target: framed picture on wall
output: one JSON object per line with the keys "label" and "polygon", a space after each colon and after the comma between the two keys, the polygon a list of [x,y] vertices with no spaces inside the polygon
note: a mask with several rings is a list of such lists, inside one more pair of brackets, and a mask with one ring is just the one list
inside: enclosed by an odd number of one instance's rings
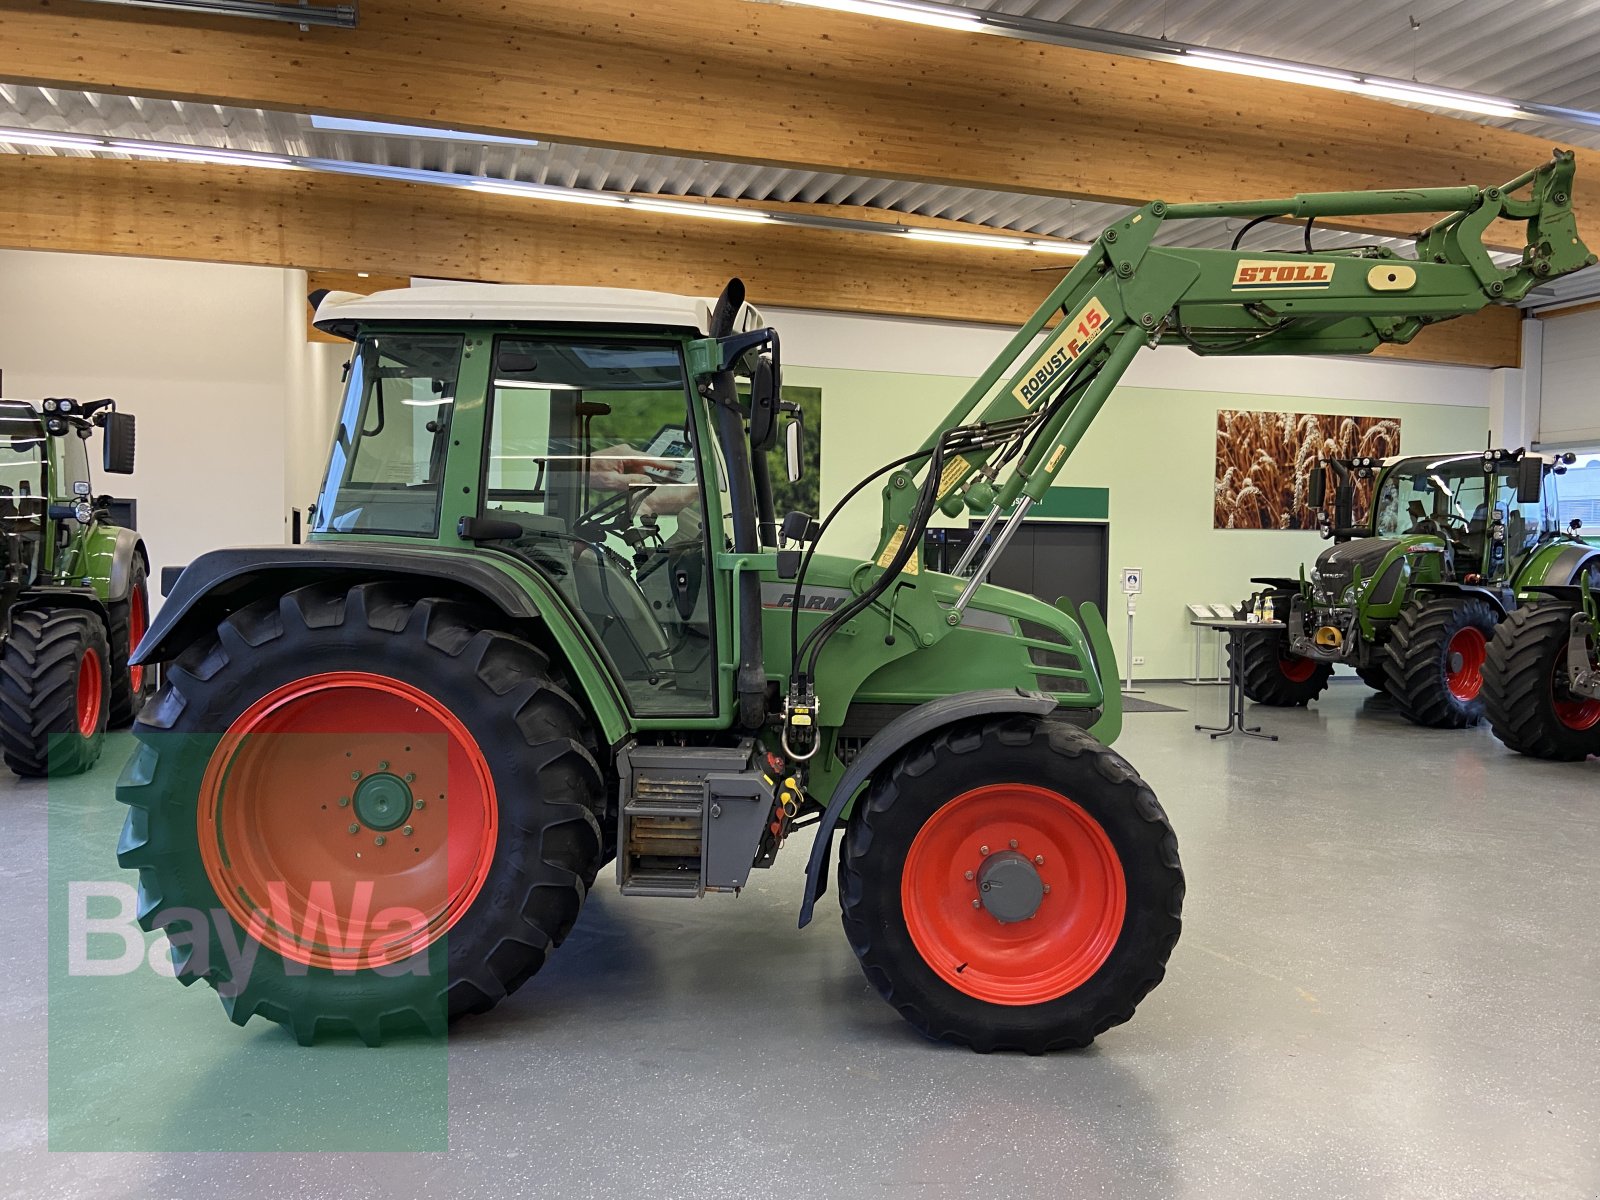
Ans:
{"label": "framed picture on wall", "polygon": [[[1230,410],[1217,411],[1214,493],[1214,529],[1316,529],[1316,512],[1309,504],[1310,477],[1319,460],[1363,456],[1384,457],[1399,453],[1401,430],[1400,418]],[[1367,510],[1369,481],[1358,485],[1353,509],[1358,516]]]}

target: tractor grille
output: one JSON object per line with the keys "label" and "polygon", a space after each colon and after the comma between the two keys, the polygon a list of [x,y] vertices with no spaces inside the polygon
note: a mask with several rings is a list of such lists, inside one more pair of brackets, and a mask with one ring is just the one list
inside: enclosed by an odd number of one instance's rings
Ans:
{"label": "tractor grille", "polygon": [[1091,690],[1087,677],[1087,664],[1064,640],[1058,631],[1041,623],[1019,619],[1018,624],[1022,642],[1028,653],[1030,663],[1039,669],[1036,676],[1037,686],[1044,691],[1063,694],[1088,694]]}

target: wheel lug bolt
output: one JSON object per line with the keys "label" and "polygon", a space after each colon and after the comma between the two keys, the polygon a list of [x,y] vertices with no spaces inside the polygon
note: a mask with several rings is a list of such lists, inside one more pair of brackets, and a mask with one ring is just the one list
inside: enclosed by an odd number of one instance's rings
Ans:
{"label": "wheel lug bolt", "polygon": [[980,854],[986,856],[990,854],[990,848],[986,845],[980,845]]}
{"label": "wheel lug bolt", "polygon": [[981,900],[975,898],[972,902],[972,906],[976,909],[981,909]]}
{"label": "wheel lug bolt", "polygon": [[974,880],[974,871],[969,870],[964,873],[964,878],[968,881]]}
{"label": "wheel lug bolt", "polygon": [[351,780],[359,780],[361,777],[361,772],[358,770],[352,771],[351,776]]}
{"label": "wheel lug bolt", "polygon": [[378,763],[378,770],[383,771],[388,769],[389,765],[387,760],[383,760]]}
{"label": "wheel lug bolt", "polygon": [[1017,839],[1011,839],[1009,842],[1009,847],[1014,850],[1018,848],[1018,843]]}
{"label": "wheel lug bolt", "polygon": [[360,830],[360,824],[352,822],[348,828],[348,832],[353,835],[358,834]]}
{"label": "wheel lug bolt", "polygon": [[1033,861],[1037,865],[1042,866],[1045,862],[1043,855],[1036,855]]}
{"label": "wheel lug bolt", "polygon": [[1043,884],[1043,891],[1046,895],[1052,890],[1049,884]]}
{"label": "wheel lug bolt", "polygon": [[348,796],[341,796],[338,801],[339,807],[348,807],[351,802],[351,798]]}
{"label": "wheel lug bolt", "polygon": [[385,844],[386,840],[385,835],[380,834],[375,837],[374,842],[375,845],[380,847]]}
{"label": "wheel lug bolt", "polygon": [[419,811],[426,808],[426,801],[419,798],[414,803],[414,808]]}
{"label": "wheel lug bolt", "polygon": [[404,780],[407,784],[414,782],[416,778],[415,773],[408,772],[403,776]]}
{"label": "wheel lug bolt", "polygon": [[402,831],[403,836],[409,837],[413,835],[414,830],[412,826],[408,824],[403,827],[401,833]]}

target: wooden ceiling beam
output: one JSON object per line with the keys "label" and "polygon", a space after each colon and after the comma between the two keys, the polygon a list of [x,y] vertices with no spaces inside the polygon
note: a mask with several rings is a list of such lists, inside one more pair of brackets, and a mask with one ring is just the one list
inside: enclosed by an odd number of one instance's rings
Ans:
{"label": "wooden ceiling beam", "polygon": [[[0,0],[0,80],[433,125],[599,146],[1124,203],[1234,199],[1298,192],[1500,183],[1548,157],[1550,146],[1541,139],[1358,96],[1132,58],[753,0],[564,0],[559,4],[507,4],[497,0],[371,0],[355,30],[295,27],[49,0]],[[1576,204],[1583,227],[1600,229],[1600,190],[1579,186]],[[1399,235],[1414,231],[1415,217],[1351,223]],[[1580,173],[1600,156],[1581,152]]]}
{"label": "wooden ceiling beam", "polygon": [[[349,177],[183,163],[0,155],[0,246],[300,268],[313,272],[368,272],[374,277],[434,276],[451,279],[622,287],[713,295],[734,275],[742,277],[757,305],[1018,325],[1052,289],[1066,260],[1043,253],[916,241],[860,232],[777,225],[754,226],[636,211],[529,202],[513,197]],[[1415,343],[1394,352],[1416,359],[1483,366],[1515,365],[1519,342],[1516,311],[1502,309],[1427,329]]]}

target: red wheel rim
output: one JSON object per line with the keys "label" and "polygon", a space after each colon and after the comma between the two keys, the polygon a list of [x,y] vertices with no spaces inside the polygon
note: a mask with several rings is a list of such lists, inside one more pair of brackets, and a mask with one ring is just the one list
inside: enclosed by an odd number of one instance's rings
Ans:
{"label": "red wheel rim", "polygon": [[1573,696],[1566,683],[1564,646],[1558,653],[1552,669],[1551,685],[1553,710],[1558,721],[1569,729],[1580,732],[1590,730],[1600,723],[1600,699]]}
{"label": "red wheel rim", "polygon": [[[148,625],[147,602],[143,587],[136,587],[130,597],[128,647],[130,658],[137,648],[145,633]],[[137,694],[141,691],[145,670],[143,666],[129,666],[129,678],[132,691]]]}
{"label": "red wheel rim", "polygon": [[497,834],[496,789],[486,760],[467,728],[436,699],[398,679],[358,671],[312,675],[281,686],[255,702],[233,723],[212,754],[202,784],[198,818],[200,852],[208,877],[229,914],[267,949],[295,962],[322,968],[371,968],[402,961],[436,941],[471,907],[492,866]]}
{"label": "red wheel rim", "polygon": [[[906,857],[900,898],[908,932],[921,957],[940,979],[963,993],[990,1003],[1017,1006],[1044,1003],[1069,993],[1090,979],[1106,960],[1120,935],[1126,909],[1126,885],[1120,861],[1102,826],[1079,805],[1053,790],[1022,784],[993,784],[969,791],[941,806],[918,832]],[[993,854],[1009,848],[1036,865],[1037,874],[1048,888],[1032,917],[1004,924],[981,905],[977,875],[985,862],[985,847]]]}
{"label": "red wheel rim", "polygon": [[1280,670],[1289,681],[1297,683],[1305,682],[1312,677],[1317,665],[1314,660],[1280,651],[1279,660]]}
{"label": "red wheel rim", "polygon": [[1483,632],[1475,627],[1468,626],[1457,631],[1446,646],[1446,684],[1452,696],[1461,701],[1475,700],[1482,687],[1482,669],[1486,658],[1487,640]]}
{"label": "red wheel rim", "polygon": [[102,662],[98,654],[93,648],[87,648],[80,660],[76,685],[76,702],[75,709],[77,732],[84,737],[91,737],[98,729],[103,696]]}

